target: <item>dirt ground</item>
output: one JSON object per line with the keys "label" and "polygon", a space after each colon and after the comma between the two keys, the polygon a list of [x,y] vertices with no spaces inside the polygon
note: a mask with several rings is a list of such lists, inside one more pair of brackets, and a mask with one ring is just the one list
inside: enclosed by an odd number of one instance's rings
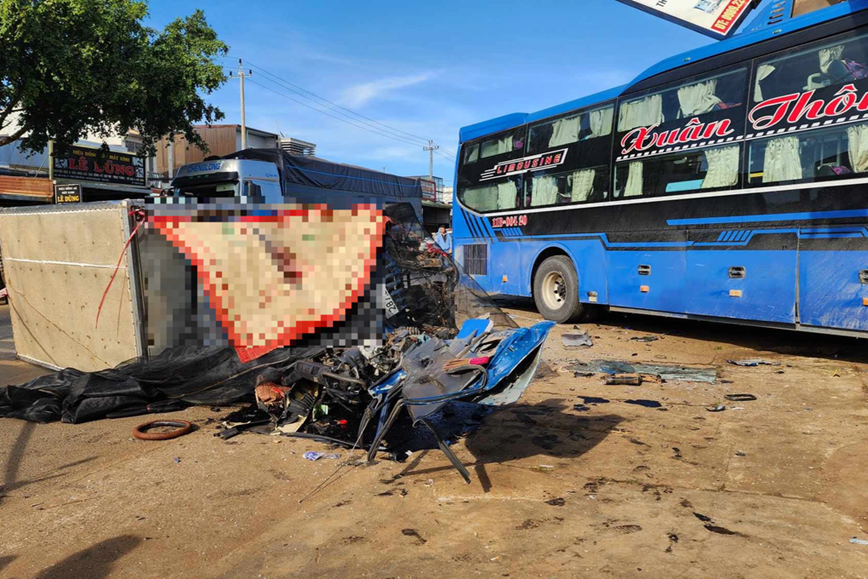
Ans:
{"label": "dirt ground", "polygon": [[[581,324],[595,339],[592,348],[566,350],[560,338],[573,326],[555,327],[543,354],[552,371],[538,377],[520,402],[488,415],[479,429],[452,446],[473,475],[468,486],[438,450],[415,452],[404,464],[383,460],[371,465],[346,466],[324,488],[309,494],[334,472],[341,460],[304,461],[304,451],[327,449],[319,444],[246,433],[226,442],[214,437],[214,420],[227,413],[201,407],[170,415],[196,422],[200,430],[170,442],[140,442],[130,435],[141,417],[72,425],[0,420],[0,576],[5,577],[534,577],[868,577],[868,545],[850,543],[851,536],[868,540],[868,389],[864,341],[634,316],[613,316],[601,324]],[[716,384],[673,382],[607,387],[599,377],[576,377],[567,365],[597,359],[713,367],[720,373]],[[0,329],[0,376],[5,384],[31,378],[35,369],[12,359],[8,326]],[[539,319],[530,307],[509,309],[522,326]],[[760,357],[776,364],[741,368],[726,360]],[[725,394],[754,393],[757,401],[729,402]],[[660,338],[650,343],[631,340],[645,335]],[[728,407],[719,413],[705,410],[718,403]]]}

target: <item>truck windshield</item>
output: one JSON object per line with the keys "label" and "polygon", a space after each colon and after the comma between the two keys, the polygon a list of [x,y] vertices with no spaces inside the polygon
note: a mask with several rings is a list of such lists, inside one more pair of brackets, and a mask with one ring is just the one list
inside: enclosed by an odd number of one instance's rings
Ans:
{"label": "truck windshield", "polygon": [[189,185],[174,188],[174,196],[205,198],[231,198],[236,196],[238,191],[238,181],[232,181],[231,182],[213,183],[193,186]]}

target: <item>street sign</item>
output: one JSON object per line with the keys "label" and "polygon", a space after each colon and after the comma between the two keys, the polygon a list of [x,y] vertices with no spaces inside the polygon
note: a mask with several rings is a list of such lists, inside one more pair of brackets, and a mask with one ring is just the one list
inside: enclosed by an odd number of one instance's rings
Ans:
{"label": "street sign", "polygon": [[72,203],[77,203],[82,202],[82,187],[78,184],[55,184],[55,201],[57,204]]}
{"label": "street sign", "polygon": [[54,178],[128,185],[146,186],[144,159],[133,154],[113,151],[104,151],[99,148],[72,146],[66,152],[56,154],[54,160]]}
{"label": "street sign", "polygon": [[436,201],[437,197],[437,189],[436,182],[432,180],[424,179],[419,179],[420,184],[422,189],[422,198],[434,201]]}
{"label": "street sign", "polygon": [[733,34],[746,16],[759,3],[752,0],[617,0],[623,3],[691,29],[716,39],[724,39]]}

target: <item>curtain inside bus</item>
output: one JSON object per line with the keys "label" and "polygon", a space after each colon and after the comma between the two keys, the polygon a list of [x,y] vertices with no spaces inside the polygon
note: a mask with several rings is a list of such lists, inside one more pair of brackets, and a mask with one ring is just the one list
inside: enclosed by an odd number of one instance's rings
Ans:
{"label": "curtain inside bus", "polygon": [[513,178],[501,183],[465,188],[461,190],[460,198],[464,205],[473,210],[485,212],[485,211],[506,210],[514,209],[518,206],[517,199],[517,182]]}
{"label": "curtain inside bus", "polygon": [[572,183],[571,196],[571,202],[582,202],[588,199],[593,190],[594,180],[596,173],[595,169],[587,169],[574,172],[571,179]]}
{"label": "curtain inside bus", "polygon": [[577,115],[555,121],[552,126],[552,134],[548,144],[549,147],[553,147],[573,143],[579,141],[579,136],[581,121],[581,116]]}
{"label": "curtain inside bus", "polygon": [[513,149],[513,136],[510,135],[502,138],[493,139],[483,142],[481,148],[481,158],[485,158],[511,152]]}
{"label": "curtain inside bus", "polygon": [[644,98],[622,104],[619,111],[619,117],[618,130],[623,132],[634,128],[647,126],[662,123],[664,119],[663,112],[663,102],[661,94],[655,94]]}
{"label": "curtain inside bus", "polygon": [[643,191],[643,162],[631,162],[629,165],[629,170],[627,182],[623,193],[623,197],[641,196]]}
{"label": "curtain inside bus", "polygon": [[709,112],[713,110],[715,106],[722,102],[715,94],[718,82],[716,78],[708,81],[693,84],[682,87],[677,90],[677,96],[680,108],[680,116],[683,118],[695,116]]}
{"label": "curtain inside bus", "polygon": [[801,160],[799,152],[799,138],[795,136],[789,136],[770,139],[766,145],[764,160],[762,183],[769,183],[781,181],[799,180],[803,179]]}
{"label": "curtain inside bus", "polygon": [[614,105],[606,108],[591,111],[588,115],[589,124],[591,133],[587,138],[592,138],[610,135],[612,129],[614,112]]}
{"label": "curtain inside bus", "polygon": [[775,66],[767,64],[763,64],[758,66],[756,74],[756,81],[754,93],[754,102],[760,102],[764,100],[763,93],[761,86],[761,82],[775,71]]}
{"label": "curtain inside bus", "polygon": [[552,205],[558,202],[559,189],[558,188],[558,178],[553,176],[541,176],[533,178],[532,185],[532,189],[531,206],[539,206]]}
{"label": "curtain inside bus", "polygon": [[736,145],[718,148],[709,149],[704,152],[707,165],[707,171],[700,188],[705,189],[720,187],[730,187],[738,184],[739,172],[739,146]]}
{"label": "curtain inside bus", "polygon": [[842,44],[834,46],[820,49],[818,54],[820,66],[820,71],[825,74],[829,74],[831,65],[842,57],[845,46]]}
{"label": "curtain inside bus", "polygon": [[868,125],[862,124],[848,127],[847,130],[849,161],[853,171],[859,173],[868,172]]}

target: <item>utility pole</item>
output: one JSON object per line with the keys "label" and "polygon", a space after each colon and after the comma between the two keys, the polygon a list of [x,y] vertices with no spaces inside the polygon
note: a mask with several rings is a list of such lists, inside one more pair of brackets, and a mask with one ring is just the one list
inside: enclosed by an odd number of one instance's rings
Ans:
{"label": "utility pole", "polygon": [[48,176],[49,180],[53,183],[54,177],[54,140],[50,139],[48,142]]}
{"label": "utility pole", "polygon": [[[240,82],[241,127],[241,148],[242,150],[247,148],[247,134],[246,125],[245,104],[244,81],[245,77],[252,76],[252,70],[244,71],[243,66],[242,59],[239,59],[239,63],[238,67],[237,76]],[[230,77],[234,76],[230,70]]]}
{"label": "utility pole", "polygon": [[423,147],[423,150],[429,152],[429,180],[433,180],[433,154],[435,150],[439,149],[439,146],[434,144],[433,140],[429,139],[427,147]]}

